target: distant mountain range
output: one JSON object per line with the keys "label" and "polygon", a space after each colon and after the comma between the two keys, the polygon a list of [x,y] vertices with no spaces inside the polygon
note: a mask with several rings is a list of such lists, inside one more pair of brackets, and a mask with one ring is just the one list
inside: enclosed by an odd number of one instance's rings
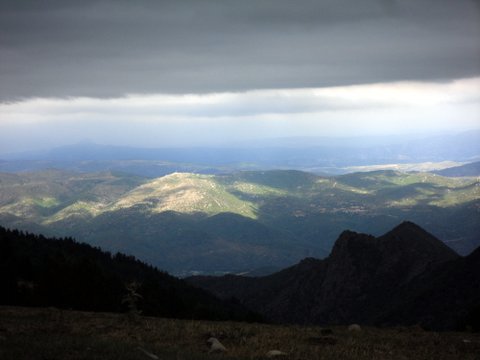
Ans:
{"label": "distant mountain range", "polygon": [[322,258],[328,255],[338,235],[346,228],[379,235],[405,219],[414,221],[444,241],[459,253],[467,254],[480,245],[480,191],[479,180],[475,178],[448,178],[428,173],[404,173],[392,171],[366,172],[333,177],[325,177],[298,171],[255,171],[213,175],[177,173],[154,179],[119,173],[83,173],[50,170],[30,173],[0,174],[0,225],[55,236],[70,236],[110,251],[120,251],[134,255],[142,260],[178,275],[197,273],[236,273],[252,271],[261,268],[283,268],[310,256]]}
{"label": "distant mountain range", "polygon": [[480,323],[480,247],[467,257],[460,257],[432,235],[410,222],[404,222],[379,238],[346,230],[339,236],[329,256],[323,260],[308,258],[296,265],[271,275],[257,278],[228,275],[221,277],[198,276],[187,279],[190,283],[212,292],[222,298],[236,298],[247,307],[260,313],[270,320],[283,323],[315,324],[324,325],[357,323],[375,325],[421,325],[430,329],[465,329],[467,325],[478,327]]}
{"label": "distant mountain range", "polygon": [[[51,149],[13,154],[4,154],[0,156],[0,172],[30,171],[51,168],[88,172],[101,171],[120,171],[154,178],[176,172],[190,172],[213,174],[243,170],[261,170],[290,169],[320,173],[339,174],[353,171],[349,169],[353,167],[388,165],[387,166],[407,164],[411,170],[437,170],[442,169],[450,163],[454,166],[463,163],[478,160],[480,156],[480,130],[457,134],[428,136],[411,136],[356,138],[296,138],[266,139],[252,142],[212,147],[152,148],[136,148],[121,146],[102,145],[86,142]],[[431,168],[425,169],[427,163]]]}

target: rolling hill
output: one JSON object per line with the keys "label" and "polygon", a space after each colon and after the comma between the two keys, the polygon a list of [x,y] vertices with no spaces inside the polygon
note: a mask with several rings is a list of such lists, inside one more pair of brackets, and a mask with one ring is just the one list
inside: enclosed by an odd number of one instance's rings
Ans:
{"label": "rolling hill", "polygon": [[289,266],[308,256],[323,257],[328,255],[338,235],[346,228],[379,235],[405,219],[412,220],[443,240],[460,254],[467,254],[480,244],[480,229],[479,216],[480,190],[478,178],[448,178],[428,173],[404,173],[393,171],[379,171],[324,177],[298,171],[253,171],[213,175],[175,173],[159,178],[151,179],[120,173],[78,173],[53,170],[29,173],[0,174],[0,225],[58,236],[73,236],[78,239],[106,249],[128,253],[175,274],[241,272],[266,267],[275,268]]}

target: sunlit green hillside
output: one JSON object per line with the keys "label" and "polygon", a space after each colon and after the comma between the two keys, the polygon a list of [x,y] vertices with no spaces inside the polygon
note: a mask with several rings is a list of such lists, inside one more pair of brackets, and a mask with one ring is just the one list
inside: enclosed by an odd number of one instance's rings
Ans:
{"label": "sunlit green hillside", "polygon": [[[236,196],[232,191],[232,187],[226,186],[220,182],[212,175],[202,175],[183,173],[175,173],[161,178],[156,179],[138,187],[125,194],[108,207],[108,211],[114,211],[119,209],[142,205],[146,206],[150,211],[158,213],[168,211],[173,211],[183,213],[194,213],[198,212],[210,215],[226,212],[229,212],[253,218],[255,217],[255,208],[254,203],[244,200]],[[251,190],[255,192],[260,191],[261,186],[256,186]]]}
{"label": "sunlit green hillside", "polygon": [[73,215],[86,215],[93,216],[99,213],[108,205],[130,190],[142,184],[146,180],[138,177],[124,174],[102,173],[76,173],[57,170],[47,170],[38,172],[15,174],[0,174],[0,213],[13,215],[41,223],[47,223]]}
{"label": "sunlit green hillside", "polygon": [[480,180],[476,178],[448,178],[428,173],[405,173],[394,171],[377,171],[351,174],[334,177],[323,177],[299,171],[257,171],[218,175],[203,175],[187,173],[176,173],[151,180],[124,174],[103,173],[83,174],[52,170],[35,173],[0,175],[0,225],[31,229],[41,227],[46,234],[70,236],[110,249],[132,253],[161,267],[174,271],[221,271],[242,270],[266,266],[284,266],[295,262],[306,256],[326,257],[340,232],[349,229],[379,235],[403,220],[413,220],[461,253],[467,253],[480,244]]}

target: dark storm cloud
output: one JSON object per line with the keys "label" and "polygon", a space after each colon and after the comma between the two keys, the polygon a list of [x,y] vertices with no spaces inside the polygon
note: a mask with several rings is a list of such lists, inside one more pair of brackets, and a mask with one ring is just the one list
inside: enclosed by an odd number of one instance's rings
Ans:
{"label": "dark storm cloud", "polygon": [[74,96],[110,97],[133,93],[200,93],[272,88],[318,87],[404,80],[445,80],[480,75],[479,14],[478,1],[468,0],[298,0],[180,0],[160,1],[136,0],[32,1],[0,0],[0,99],[6,101],[29,97]]}

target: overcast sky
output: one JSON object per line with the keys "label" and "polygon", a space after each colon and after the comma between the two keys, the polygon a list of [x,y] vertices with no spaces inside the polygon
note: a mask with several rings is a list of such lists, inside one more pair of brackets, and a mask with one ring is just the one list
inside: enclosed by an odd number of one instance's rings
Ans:
{"label": "overcast sky", "polygon": [[70,143],[85,139],[103,143],[154,146],[236,141],[242,139],[295,135],[328,136],[447,131],[460,131],[480,127],[480,2],[476,0],[199,0],[82,0],[0,0],[0,153]]}

